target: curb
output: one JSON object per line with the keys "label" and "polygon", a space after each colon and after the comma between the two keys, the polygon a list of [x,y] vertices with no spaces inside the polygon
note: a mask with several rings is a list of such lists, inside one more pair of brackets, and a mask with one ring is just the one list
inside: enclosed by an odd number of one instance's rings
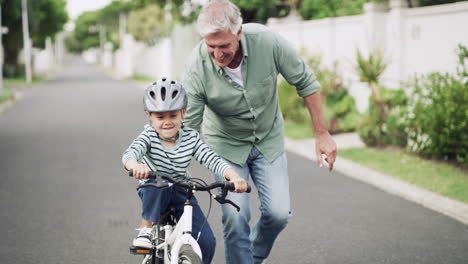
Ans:
{"label": "curb", "polygon": [[[358,164],[344,158],[337,157],[336,161],[334,165],[334,169],[347,176],[352,178],[374,186],[386,192],[416,203],[457,220],[462,223],[468,226],[468,204],[445,197],[412,184],[408,183],[374,170]],[[316,161],[315,152],[315,148],[309,147],[312,145],[286,138],[285,141],[286,150],[310,160]]]}

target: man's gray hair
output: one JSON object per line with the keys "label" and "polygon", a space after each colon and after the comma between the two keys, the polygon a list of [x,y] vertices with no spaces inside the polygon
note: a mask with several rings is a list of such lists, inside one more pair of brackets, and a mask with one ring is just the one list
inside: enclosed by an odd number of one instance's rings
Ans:
{"label": "man's gray hair", "polygon": [[200,12],[197,23],[198,32],[203,38],[211,34],[223,31],[229,29],[234,36],[240,29],[242,24],[242,20],[241,13],[238,7],[229,1],[227,0],[212,0],[205,5]]}

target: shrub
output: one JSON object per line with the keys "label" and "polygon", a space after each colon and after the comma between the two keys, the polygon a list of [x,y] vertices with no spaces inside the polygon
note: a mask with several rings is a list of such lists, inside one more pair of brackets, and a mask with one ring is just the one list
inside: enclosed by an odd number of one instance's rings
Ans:
{"label": "shrub", "polygon": [[384,127],[385,136],[383,142],[387,145],[395,145],[403,147],[407,146],[407,134],[405,129],[407,126],[405,118],[407,114],[407,104],[408,98],[403,89],[394,90],[384,89],[383,88],[382,93],[384,102],[387,112],[386,123]]}
{"label": "shrub", "polygon": [[409,149],[424,156],[442,158],[446,160],[454,160],[460,163],[468,164],[468,87],[459,76],[446,73],[432,73],[426,76],[415,77],[409,84],[413,90],[414,95],[409,102],[409,113],[407,118],[409,139]]}
{"label": "shrub", "polygon": [[278,94],[280,107],[282,112],[285,119],[290,120],[297,123],[301,123],[305,121],[309,116],[308,111],[302,98],[298,96],[295,87],[291,85],[285,80],[281,80],[278,86]]}
{"label": "shrub", "polygon": [[8,101],[14,98],[14,95],[10,89],[8,89],[4,88],[2,94],[0,94],[0,104],[4,102]]}
{"label": "shrub", "polygon": [[[320,94],[321,94],[325,119],[329,133],[335,133],[355,131],[357,122],[360,118],[360,114],[357,110],[355,101],[353,97],[349,95],[347,89],[343,87],[341,77],[337,70],[337,65],[335,64],[330,68],[322,66],[320,56],[308,56],[303,49],[300,54],[306,58],[305,61],[315,74],[316,78],[321,85]],[[302,98],[298,96],[295,88],[284,80],[279,83],[278,89],[280,106],[285,119],[297,123],[303,123],[311,118]]]}
{"label": "shrub", "polygon": [[347,132],[355,131],[356,125],[359,120],[361,116],[357,110],[355,100],[348,92],[345,88],[341,86],[341,87],[334,92],[329,94],[325,99],[326,119],[327,125],[329,129],[330,133],[334,133]]}
{"label": "shrub", "polygon": [[458,61],[457,70],[456,74],[442,73],[431,73],[425,76],[416,77],[407,84],[413,91],[414,95],[409,101],[407,118],[409,139],[408,146],[410,150],[428,157],[441,158],[445,160],[452,160],[462,164],[468,164],[468,105],[465,103],[468,102],[468,51],[465,46],[459,45],[456,50]]}
{"label": "shrub", "polygon": [[[327,127],[330,133],[335,133],[355,131],[357,122],[360,118],[360,114],[357,110],[355,101],[353,97],[349,95],[348,90],[343,85],[342,79],[337,69],[337,63],[335,63],[329,68],[322,65],[320,56],[309,56],[305,61],[314,72],[318,81],[321,85],[320,93],[321,93]],[[305,51],[302,51],[303,56],[306,57]]]}
{"label": "shrub", "polygon": [[[340,89],[324,98],[324,114],[326,123],[330,133],[335,133],[355,131],[356,125],[361,117],[357,110],[354,98],[350,96],[345,88],[341,87]],[[302,98],[298,96],[295,87],[282,80],[278,85],[279,101],[281,110],[285,119],[297,123],[303,123],[310,119],[309,113]]]}
{"label": "shrub", "polygon": [[383,120],[380,119],[378,109],[374,106],[371,105],[368,110],[365,116],[361,120],[358,124],[357,131],[362,141],[368,146],[378,146],[383,145],[382,141],[383,133]]}
{"label": "shrub", "polygon": [[[385,116],[382,117],[380,111],[379,106],[375,104],[370,104],[369,108],[364,116],[358,124],[357,131],[364,143],[368,146],[385,146],[389,145],[406,146],[407,141],[405,117],[407,112],[406,108],[407,102],[407,97],[402,89],[396,90],[391,90],[383,88],[379,88],[382,99],[382,105],[385,109]],[[374,102],[373,96],[369,98],[370,102]]]}

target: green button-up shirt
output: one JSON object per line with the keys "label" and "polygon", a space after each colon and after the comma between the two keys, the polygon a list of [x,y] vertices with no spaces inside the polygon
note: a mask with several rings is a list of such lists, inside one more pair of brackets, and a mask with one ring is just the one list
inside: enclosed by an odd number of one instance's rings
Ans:
{"label": "green button-up shirt", "polygon": [[239,85],[228,76],[213,60],[208,53],[204,39],[195,48],[189,61],[182,83],[188,92],[188,111],[184,121],[185,125],[202,132],[205,142],[216,152],[224,158],[242,167],[254,145],[271,163],[284,151],[284,141],[283,137],[284,125],[278,101],[277,82],[277,77],[280,73],[288,82],[296,87],[298,95],[303,97],[319,91],[320,85],[311,70],[297,54],[290,44],[278,34],[259,24],[244,24],[240,43],[243,56],[241,67],[243,85]]}

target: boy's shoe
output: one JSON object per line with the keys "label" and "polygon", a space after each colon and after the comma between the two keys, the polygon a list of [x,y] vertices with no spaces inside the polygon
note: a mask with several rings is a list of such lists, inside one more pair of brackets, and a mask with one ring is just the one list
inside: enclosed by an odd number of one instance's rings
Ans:
{"label": "boy's shoe", "polygon": [[150,248],[152,247],[152,241],[151,243],[152,237],[152,228],[145,227],[140,229],[138,236],[133,240],[133,246],[137,247]]}

